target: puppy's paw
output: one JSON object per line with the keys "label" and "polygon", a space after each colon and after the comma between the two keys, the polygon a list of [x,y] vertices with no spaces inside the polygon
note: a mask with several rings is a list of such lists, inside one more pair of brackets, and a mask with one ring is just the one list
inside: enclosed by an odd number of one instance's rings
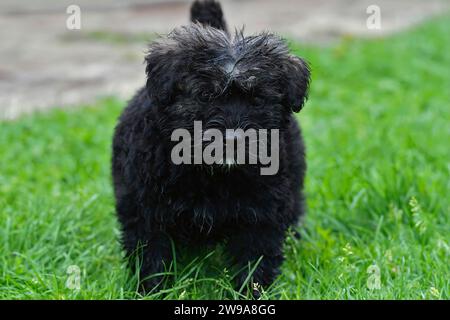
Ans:
{"label": "puppy's paw", "polygon": [[164,280],[164,276],[158,276],[152,276],[148,277],[140,282],[139,287],[139,293],[143,296],[150,294],[156,293],[160,291],[162,289]]}

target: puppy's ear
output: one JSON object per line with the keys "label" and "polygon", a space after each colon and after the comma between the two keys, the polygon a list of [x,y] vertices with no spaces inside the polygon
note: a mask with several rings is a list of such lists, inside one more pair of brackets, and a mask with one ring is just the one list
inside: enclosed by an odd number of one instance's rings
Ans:
{"label": "puppy's ear", "polygon": [[284,99],[284,103],[294,112],[299,112],[302,108],[305,102],[308,97],[308,92],[310,80],[310,69],[307,63],[302,59],[298,57],[293,55],[289,55],[285,65],[285,78],[287,82],[285,88]]}
{"label": "puppy's ear", "polygon": [[159,104],[169,104],[174,97],[175,93],[175,85],[180,76],[181,70],[181,66],[179,52],[176,45],[173,41],[167,40],[152,43],[145,58],[147,79],[146,84],[147,93],[153,101]]}

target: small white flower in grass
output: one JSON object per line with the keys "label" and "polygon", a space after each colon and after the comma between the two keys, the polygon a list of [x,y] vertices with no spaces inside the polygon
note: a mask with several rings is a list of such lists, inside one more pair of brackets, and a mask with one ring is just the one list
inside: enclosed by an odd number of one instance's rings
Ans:
{"label": "small white flower in grass", "polygon": [[414,225],[418,230],[420,234],[423,234],[426,230],[427,229],[425,220],[423,219],[422,212],[420,205],[415,197],[412,197],[409,202],[410,209],[412,213],[412,217],[414,224]]}
{"label": "small white flower in grass", "polygon": [[226,268],[223,269],[224,277],[228,279],[231,277],[229,273],[229,270]]}
{"label": "small white flower in grass", "polygon": [[429,291],[431,295],[437,298],[440,298],[440,293],[438,289],[434,287],[430,287]]}
{"label": "small white flower in grass", "polygon": [[253,285],[253,290],[255,290],[259,292],[260,292],[261,288],[260,284],[256,282],[254,282]]}
{"label": "small white flower in grass", "polygon": [[351,246],[350,243],[347,243],[342,249],[346,255],[353,255],[353,251]]}

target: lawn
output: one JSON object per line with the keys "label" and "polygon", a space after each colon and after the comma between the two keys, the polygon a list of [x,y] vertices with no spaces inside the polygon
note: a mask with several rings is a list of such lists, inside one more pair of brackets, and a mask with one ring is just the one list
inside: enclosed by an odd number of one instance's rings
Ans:
{"label": "lawn", "polygon": [[[285,246],[286,261],[281,275],[273,287],[263,293],[263,298],[306,299],[450,299],[450,161],[450,25],[448,17],[442,17],[393,37],[371,40],[343,39],[339,43],[323,48],[291,44],[293,52],[305,57],[312,64],[313,78],[310,99],[298,116],[306,138],[308,169],[306,187],[308,203],[308,213],[301,229],[302,241],[289,236]],[[110,143],[115,122],[125,102],[109,97],[92,106],[32,115],[10,122],[0,122],[0,299],[107,299],[140,298],[136,291],[136,278],[127,272],[118,240],[119,233],[114,211],[110,174]],[[145,297],[171,299],[236,298],[240,295],[231,289],[232,268],[225,264],[220,247],[212,252],[201,252],[197,258],[179,257],[170,271],[174,279],[162,292]],[[80,290],[74,288],[78,269],[80,273]]]}

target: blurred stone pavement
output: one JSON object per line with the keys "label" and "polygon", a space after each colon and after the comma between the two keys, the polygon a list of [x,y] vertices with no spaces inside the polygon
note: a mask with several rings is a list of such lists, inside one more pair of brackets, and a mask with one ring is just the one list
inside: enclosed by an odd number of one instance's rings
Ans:
{"label": "blurred stone pavement", "polygon": [[[1,0],[0,5],[0,118],[12,119],[24,113],[54,107],[67,107],[93,102],[100,97],[110,95],[128,99],[138,87],[144,84],[144,73],[143,58],[147,43],[158,34],[165,34],[175,27],[188,22],[190,1],[134,0],[127,1],[115,0],[57,0]],[[268,30],[302,42],[325,44],[348,35],[363,37],[381,36],[407,28],[430,16],[448,11],[449,0],[288,0],[221,0],[227,22],[231,29],[245,25],[246,34]],[[66,7],[76,3],[81,9],[81,30],[67,30],[66,25]],[[369,30],[366,26],[367,15],[366,8],[372,4],[378,5],[381,10],[381,30]]]}

